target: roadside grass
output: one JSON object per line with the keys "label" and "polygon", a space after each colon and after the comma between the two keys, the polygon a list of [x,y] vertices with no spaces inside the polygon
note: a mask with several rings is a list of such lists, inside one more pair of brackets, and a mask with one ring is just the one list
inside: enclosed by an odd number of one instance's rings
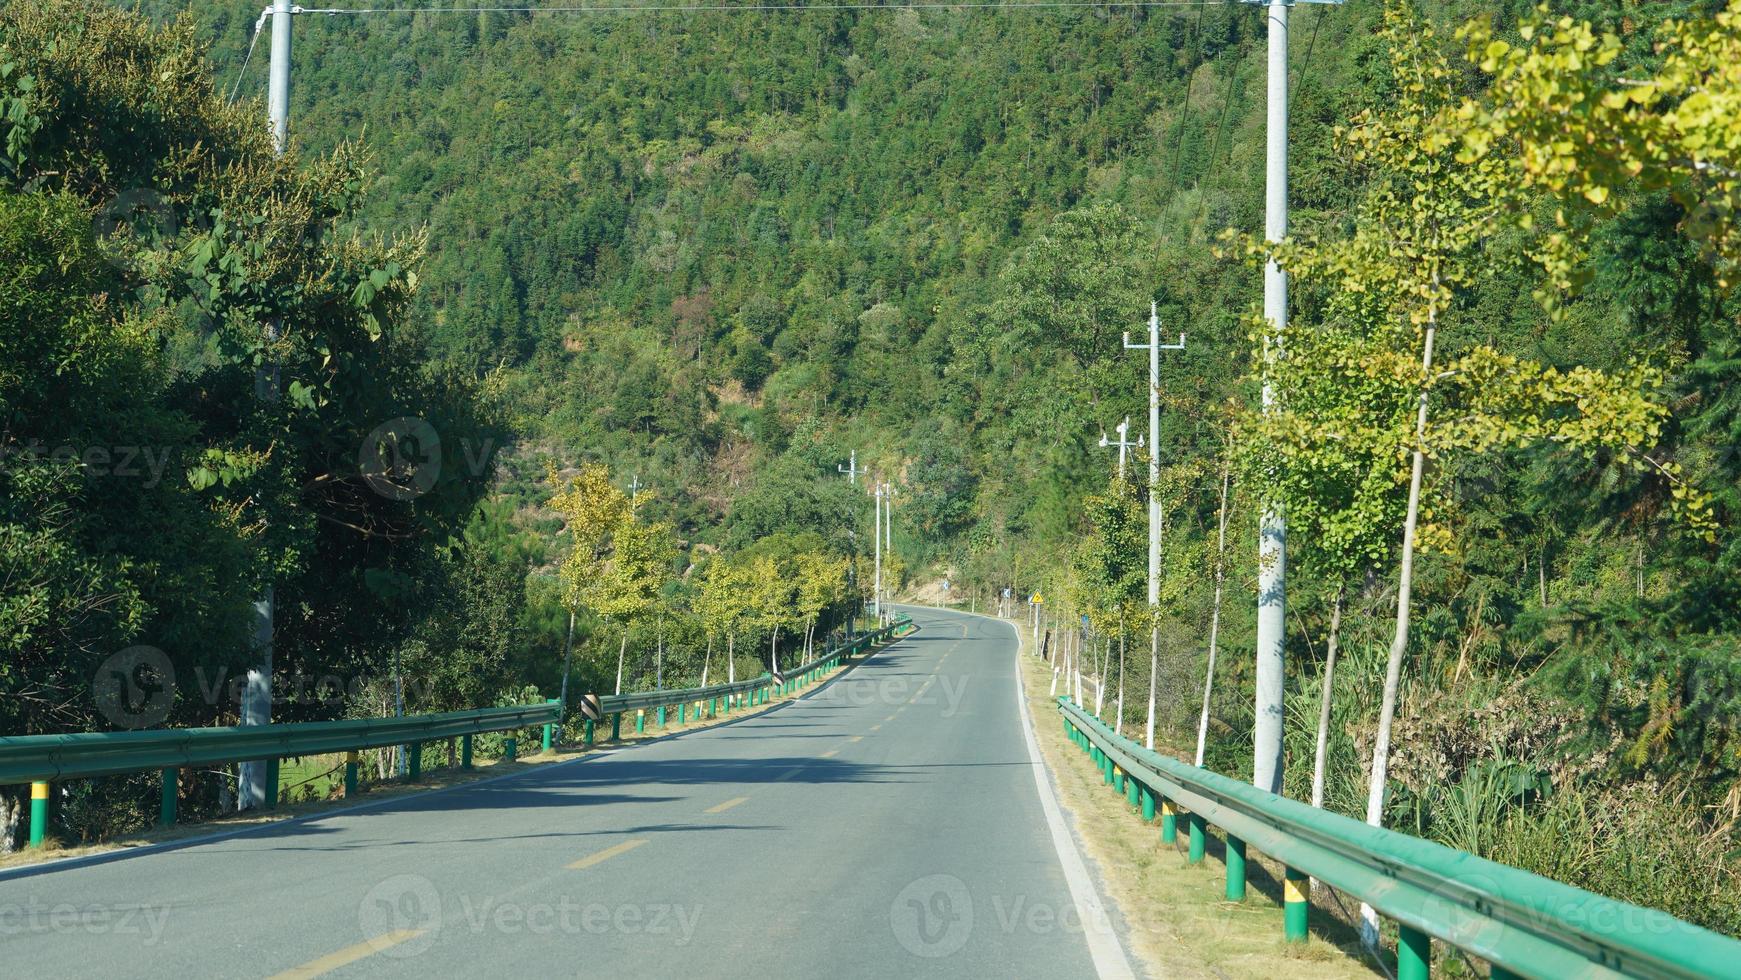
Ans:
{"label": "roadside grass", "polygon": [[[0,854],[0,871],[49,861],[187,840],[470,783],[595,754],[602,754],[669,736],[710,729],[774,709],[814,690],[866,658],[843,660],[841,667],[822,676],[816,683],[791,694],[775,696],[762,705],[698,719],[692,712],[684,723],[678,723],[676,709],[668,710],[669,725],[657,727],[654,713],[648,713],[645,733],[635,733],[633,713],[623,719],[621,740],[611,742],[608,716],[597,728],[594,747],[581,746],[581,724],[577,719],[564,730],[575,744],[558,744],[549,752],[539,751],[537,741],[522,738],[520,744],[527,747],[516,761],[476,758],[472,770],[446,766],[446,748],[442,742],[424,745],[424,767],[417,783],[372,779],[372,767],[364,764],[358,798],[343,797],[343,753],[285,759],[280,765],[281,802],[275,809],[232,814],[197,822],[179,823],[171,827],[152,827],[112,839],[67,845],[50,836],[40,848],[22,848],[10,854]],[[884,648],[886,644],[869,651],[870,656]]]}
{"label": "roadside grass", "polygon": [[1370,978],[1383,975],[1360,952],[1358,936],[1341,921],[1313,908],[1312,936],[1303,944],[1284,943],[1280,866],[1253,851],[1249,854],[1247,899],[1238,903],[1225,900],[1221,841],[1211,832],[1206,860],[1195,866],[1187,862],[1183,819],[1176,846],[1161,845],[1158,822],[1145,825],[1138,810],[1102,782],[1099,772],[1064,734],[1055,701],[1049,696],[1050,667],[1030,654],[1026,632],[1017,625],[1024,642],[1019,658],[1023,690],[1041,751],[1077,840],[1127,928],[1128,950],[1150,977]]}

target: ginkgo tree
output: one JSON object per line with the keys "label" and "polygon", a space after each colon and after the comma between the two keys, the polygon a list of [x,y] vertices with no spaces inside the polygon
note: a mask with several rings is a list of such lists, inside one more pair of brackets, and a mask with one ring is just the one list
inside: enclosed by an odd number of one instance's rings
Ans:
{"label": "ginkgo tree", "polygon": [[1146,598],[1146,528],[1140,491],[1129,481],[1114,478],[1104,493],[1089,496],[1083,503],[1089,531],[1081,537],[1072,562],[1076,574],[1076,604],[1083,609],[1096,633],[1116,639],[1118,646],[1117,685],[1115,699],[1115,724],[1122,729],[1124,664],[1130,632],[1143,630],[1148,620]]}
{"label": "ginkgo tree", "polygon": [[[1324,294],[1318,326],[1298,329],[1259,355],[1259,371],[1283,395],[1270,417],[1255,422],[1274,457],[1274,481],[1295,485],[1304,499],[1353,458],[1396,461],[1394,466],[1351,470],[1373,481],[1367,507],[1394,508],[1389,491],[1403,496],[1396,616],[1374,746],[1366,818],[1382,824],[1392,727],[1409,640],[1414,561],[1417,549],[1449,550],[1451,503],[1444,477],[1455,458],[1545,443],[1593,456],[1607,452],[1644,467],[1642,448],[1656,443],[1667,410],[1652,398],[1661,374],[1647,365],[1612,374],[1581,367],[1563,371],[1474,343],[1447,359],[1438,352],[1440,322],[1455,315],[1455,298],[1495,261],[1491,238],[1502,218],[1528,208],[1503,146],[1482,154],[1467,154],[1457,132],[1459,75],[1437,49],[1434,33],[1407,3],[1390,0],[1381,37],[1388,49],[1395,94],[1387,104],[1360,113],[1337,137],[1366,182],[1348,233],[1269,244],[1247,239],[1249,254],[1271,255],[1294,276]],[[1376,912],[1363,908],[1363,936],[1376,942]]]}
{"label": "ginkgo tree", "polygon": [[570,539],[570,550],[559,571],[562,586],[561,601],[568,614],[568,620],[560,698],[565,706],[570,671],[575,615],[580,608],[590,608],[596,612],[597,589],[611,554],[614,533],[630,516],[629,498],[611,481],[608,469],[601,464],[584,464],[577,474],[564,481],[552,466],[546,478],[554,494],[547,505],[561,516]]}
{"label": "ginkgo tree", "polygon": [[[563,516],[572,539],[571,550],[559,570],[564,604],[571,612],[583,607],[622,628],[614,692],[621,694],[630,633],[634,623],[655,610],[676,552],[672,529],[669,524],[644,522],[638,512],[652,497],[644,491],[631,501],[612,482],[606,467],[590,463],[564,483],[553,470],[549,478],[555,491],[549,505]],[[566,697],[566,664],[562,695]]]}

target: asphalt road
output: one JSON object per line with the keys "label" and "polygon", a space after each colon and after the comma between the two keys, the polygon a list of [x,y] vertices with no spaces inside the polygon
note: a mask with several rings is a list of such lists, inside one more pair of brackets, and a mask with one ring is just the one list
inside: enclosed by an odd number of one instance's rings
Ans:
{"label": "asphalt road", "polygon": [[1016,691],[1016,641],[1011,627],[985,618],[914,608],[919,631],[795,702],[732,723],[498,779],[123,859],[0,880],[0,972],[12,977],[522,976],[785,977],[1115,977],[1129,970],[1070,843],[1061,847],[1048,792],[1041,793]]}

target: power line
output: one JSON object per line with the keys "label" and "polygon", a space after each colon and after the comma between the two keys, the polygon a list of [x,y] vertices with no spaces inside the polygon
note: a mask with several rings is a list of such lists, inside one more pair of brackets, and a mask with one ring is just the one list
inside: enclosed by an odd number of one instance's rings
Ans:
{"label": "power line", "polygon": [[1196,62],[1191,68],[1187,76],[1180,119],[1177,128],[1173,161],[1168,173],[1168,187],[1175,191],[1179,184],[1177,173],[1181,155],[1185,129],[1188,121],[1190,109],[1190,95],[1195,75],[1203,63],[1203,53],[1198,43],[1203,17],[1203,7],[1199,5],[1197,16],[1193,26],[1189,45],[1196,48]]}
{"label": "power line", "polygon": [[261,32],[270,14],[270,8],[266,8],[259,17],[252,32],[246,54],[229,98],[229,102],[234,102],[245,77],[247,69]]}
{"label": "power line", "polygon": [[745,4],[608,4],[573,6],[407,7],[367,8],[295,8],[294,13],[334,15],[448,13],[591,13],[736,12],[784,13],[902,10],[981,10],[1012,11],[1026,9],[1196,8],[1227,5],[1237,0],[1025,0],[1021,2],[948,2],[902,2],[880,3],[867,2],[796,4],[749,3]]}

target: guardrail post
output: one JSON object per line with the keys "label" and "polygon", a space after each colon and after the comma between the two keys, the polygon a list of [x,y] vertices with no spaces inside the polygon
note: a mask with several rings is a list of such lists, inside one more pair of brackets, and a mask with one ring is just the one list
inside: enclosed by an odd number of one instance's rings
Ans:
{"label": "guardrail post", "polygon": [[612,715],[611,740],[615,742],[620,740],[620,729],[622,714],[619,712]]}
{"label": "guardrail post", "polygon": [[1188,853],[1188,863],[1197,864],[1203,861],[1206,848],[1206,822],[1201,815],[1193,812],[1188,815],[1189,836]]}
{"label": "guardrail post", "polygon": [[1397,959],[1397,980],[1428,980],[1431,960],[1430,937],[1425,933],[1399,923],[1399,935]]}
{"label": "guardrail post", "polygon": [[504,738],[503,760],[510,762],[516,761],[517,755],[517,740],[515,736],[511,734]]}
{"label": "guardrail post", "polygon": [[1139,805],[1139,800],[1140,784],[1133,778],[1127,775],[1126,778],[1126,793],[1127,803],[1132,806]]}
{"label": "guardrail post", "polygon": [[358,793],[358,777],[359,755],[358,751],[352,750],[347,753],[345,765],[344,782],[345,798],[350,799]]}
{"label": "guardrail post", "polygon": [[1287,942],[1304,942],[1308,934],[1308,915],[1309,905],[1306,888],[1307,876],[1302,872],[1288,866],[1284,871],[1284,937]]}
{"label": "guardrail post", "polygon": [[637,709],[636,718],[636,730],[637,734],[642,734],[645,730],[645,708]]}
{"label": "guardrail post", "polygon": [[[543,726],[542,739],[542,750],[547,753],[551,751],[553,742],[553,735],[554,723],[547,723]],[[552,704],[559,703],[559,699],[547,699],[547,702]]]}
{"label": "guardrail post", "polygon": [[47,781],[37,781],[31,783],[31,797],[29,839],[29,847],[36,848],[43,846],[48,819],[48,809],[50,785]]}
{"label": "guardrail post", "polygon": [[662,704],[657,707],[656,715],[658,716],[656,722],[658,727],[662,728],[666,727],[666,706]]}
{"label": "guardrail post", "polygon": [[266,761],[266,783],[264,804],[266,809],[273,809],[278,805],[280,786],[279,785],[280,759],[275,757]]}
{"label": "guardrail post", "polygon": [[1497,964],[1489,963],[1490,971],[1489,976],[1490,980],[1525,980],[1521,976]]}
{"label": "guardrail post", "polygon": [[1247,882],[1246,867],[1246,846],[1243,840],[1227,833],[1225,855],[1226,885],[1225,896],[1230,901],[1239,902],[1244,900]]}
{"label": "guardrail post", "polygon": [[174,767],[163,768],[161,774],[161,796],[159,826],[169,827],[175,824],[177,816],[178,790],[178,769]]}
{"label": "guardrail post", "polygon": [[469,769],[473,768],[473,734],[467,734],[462,736],[461,741],[461,769]]}
{"label": "guardrail post", "polygon": [[407,781],[414,783],[420,780],[421,768],[422,742],[413,742],[408,744],[408,762]]}
{"label": "guardrail post", "polygon": [[1172,802],[1163,798],[1161,802],[1161,842],[1165,844],[1174,844],[1177,836],[1177,812]]}
{"label": "guardrail post", "polygon": [[595,742],[595,728],[596,722],[592,719],[586,719],[584,722],[584,743],[586,748],[592,748]]}
{"label": "guardrail post", "polygon": [[1156,807],[1154,794],[1145,786],[1139,786],[1142,819],[1145,824],[1153,821],[1156,814]]}
{"label": "guardrail post", "polygon": [[687,723],[688,702],[683,702],[678,705],[679,711],[679,719],[678,724],[682,725]]}

